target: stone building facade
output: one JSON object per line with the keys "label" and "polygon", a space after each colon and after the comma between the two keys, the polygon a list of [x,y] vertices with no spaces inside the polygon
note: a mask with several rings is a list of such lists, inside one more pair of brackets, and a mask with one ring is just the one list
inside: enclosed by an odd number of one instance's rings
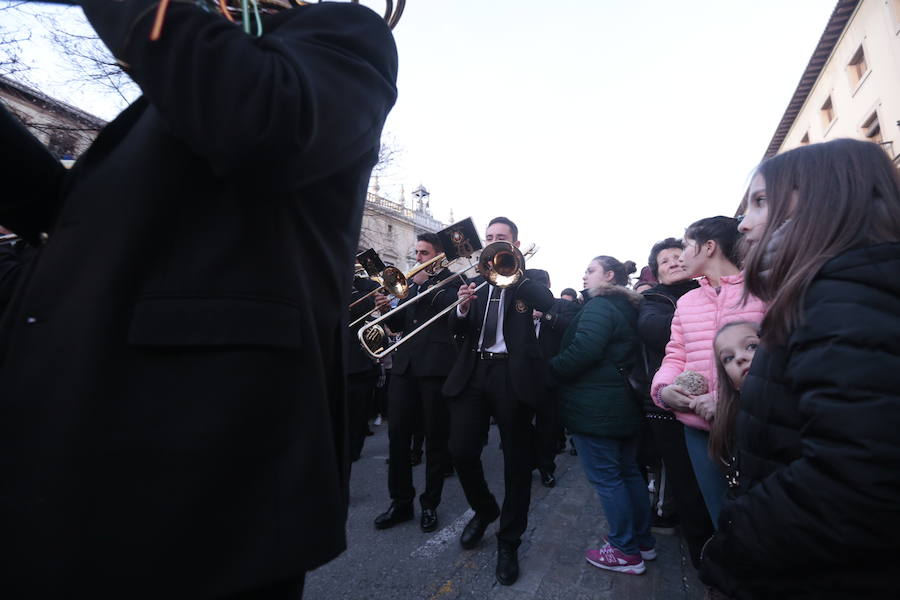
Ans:
{"label": "stone building facade", "polygon": [[900,0],[839,0],[765,153],[766,158],[798,146],[844,137],[868,140],[880,145],[896,164],[900,164],[900,49]]}
{"label": "stone building facade", "polygon": [[376,179],[367,196],[358,246],[362,249],[374,248],[385,263],[397,267],[406,272],[415,265],[415,250],[416,236],[423,232],[436,232],[448,226],[435,218],[431,214],[429,195],[426,189],[421,185],[413,191],[413,208],[408,207],[403,192],[399,201],[392,201],[379,194],[379,187]]}

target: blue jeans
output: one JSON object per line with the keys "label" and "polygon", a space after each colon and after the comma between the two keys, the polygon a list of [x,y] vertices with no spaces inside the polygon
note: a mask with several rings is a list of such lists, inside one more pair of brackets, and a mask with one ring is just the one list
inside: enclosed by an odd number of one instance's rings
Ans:
{"label": "blue jeans", "polygon": [[705,431],[691,427],[685,426],[684,430],[686,447],[692,464],[696,479],[714,527],[717,530],[718,518],[724,503],[727,490],[727,483],[723,473],[709,455],[708,448],[709,433]]}
{"label": "blue jeans", "polygon": [[640,473],[637,462],[637,437],[622,439],[603,438],[582,434],[572,434],[586,476],[596,489],[609,525],[609,543],[624,553],[631,555],[639,554],[640,548],[655,548],[655,538],[650,534],[651,512],[647,485]]}

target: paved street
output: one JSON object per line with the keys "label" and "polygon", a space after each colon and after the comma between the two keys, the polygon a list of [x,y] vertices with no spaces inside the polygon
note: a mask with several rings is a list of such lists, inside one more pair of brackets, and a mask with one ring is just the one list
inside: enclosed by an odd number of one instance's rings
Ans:
{"label": "paved street", "polygon": [[[304,598],[310,600],[442,599],[551,600],[664,599],[691,600],[703,598],[703,591],[688,561],[686,549],[676,536],[657,536],[659,559],[647,563],[647,571],[642,577],[615,573],[593,567],[583,559],[584,549],[597,546],[607,529],[596,494],[586,481],[577,458],[567,453],[557,456],[557,486],[550,489],[541,486],[535,471],[529,527],[519,551],[521,577],[513,586],[505,587],[496,583],[494,572],[496,561],[496,522],[489,528],[479,549],[463,550],[458,543],[459,534],[471,515],[456,476],[447,479],[439,512],[439,530],[429,534],[421,533],[418,524],[419,508],[416,504],[416,519],[384,531],[375,530],[372,520],[389,505],[386,481],[387,424],[375,429],[377,435],[367,438],[362,458],[353,465],[348,533],[349,548],[342,556],[307,576]],[[493,493],[502,501],[502,460],[496,427],[491,427],[490,441],[483,451],[484,469]],[[417,493],[424,482],[424,466],[413,467]]]}

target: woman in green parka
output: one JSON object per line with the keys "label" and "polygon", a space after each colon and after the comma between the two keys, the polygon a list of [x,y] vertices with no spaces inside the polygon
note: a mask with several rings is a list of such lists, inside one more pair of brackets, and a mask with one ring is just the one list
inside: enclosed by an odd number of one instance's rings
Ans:
{"label": "woman in green parka", "polygon": [[608,541],[601,548],[586,550],[585,559],[597,567],[630,574],[642,574],[645,570],[644,560],[656,558],[654,537],[650,534],[651,512],[646,485],[637,465],[637,439],[642,417],[641,406],[632,396],[624,374],[630,370],[638,355],[637,309],[642,297],[626,287],[629,273],[635,272],[635,264],[630,261],[624,264],[611,256],[598,256],[590,262],[583,279],[586,301],[584,308],[573,320],[565,332],[559,354],[551,360],[551,366],[560,384],[562,420],[571,433],[586,475],[597,491],[609,525]]}

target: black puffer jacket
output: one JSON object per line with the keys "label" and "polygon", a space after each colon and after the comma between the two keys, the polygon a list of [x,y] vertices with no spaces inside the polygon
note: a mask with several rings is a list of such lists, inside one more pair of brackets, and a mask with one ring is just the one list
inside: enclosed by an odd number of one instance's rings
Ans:
{"label": "black puffer jacket", "polygon": [[900,558],[900,244],[886,244],[848,252],[827,262],[808,291],[804,302],[804,324],[791,334],[785,347],[759,349],[745,383],[736,430],[741,489],[739,494],[721,513],[718,532],[704,547],[701,578],[735,598],[898,598],[900,590],[894,570]]}
{"label": "black puffer jacket", "polygon": [[645,413],[656,415],[658,418],[675,419],[671,412],[658,408],[650,398],[649,391],[650,383],[661,364],[665,355],[665,349],[671,337],[671,324],[678,300],[682,295],[700,286],[696,281],[690,280],[670,285],[660,284],[641,293],[644,299],[640,306],[638,320],[638,330],[646,362],[638,365],[647,371],[643,376],[646,380],[647,393],[643,399]]}

